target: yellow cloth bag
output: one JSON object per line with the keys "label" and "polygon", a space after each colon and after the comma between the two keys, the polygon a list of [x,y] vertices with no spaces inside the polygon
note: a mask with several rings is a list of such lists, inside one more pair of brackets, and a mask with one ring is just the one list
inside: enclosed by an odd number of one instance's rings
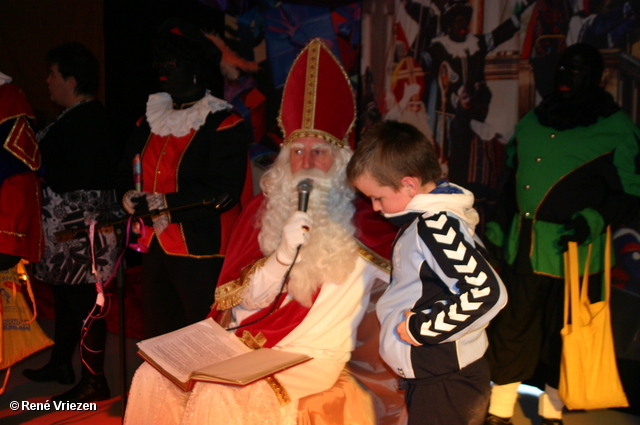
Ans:
{"label": "yellow cloth bag", "polygon": [[561,332],[563,344],[559,388],[559,394],[568,409],[594,409],[629,406],[618,374],[610,320],[610,275],[611,235],[608,227],[605,250],[604,289],[605,296],[603,301],[591,303],[588,296],[588,275],[591,246],[589,246],[581,289],[580,284],[578,250],[576,242],[570,242],[564,258],[565,264],[565,285],[564,326]]}
{"label": "yellow cloth bag", "polygon": [[[0,331],[0,370],[7,368],[24,358],[40,350],[53,344],[53,342],[43,331],[35,320],[36,314],[32,314],[23,294],[23,286],[20,282],[18,267],[23,267],[20,263],[16,266],[8,270],[0,271],[0,317],[2,324]],[[3,392],[10,374],[9,369],[5,376],[4,383],[0,391],[0,395]],[[32,300],[34,299],[28,279],[25,286]]]}

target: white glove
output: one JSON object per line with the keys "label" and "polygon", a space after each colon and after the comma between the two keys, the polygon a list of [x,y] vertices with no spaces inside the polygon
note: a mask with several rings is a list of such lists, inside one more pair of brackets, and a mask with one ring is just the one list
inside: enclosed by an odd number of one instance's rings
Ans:
{"label": "white glove", "polygon": [[308,240],[311,227],[314,222],[306,212],[296,211],[286,222],[283,227],[282,234],[282,240],[275,252],[276,258],[280,263],[288,265],[292,263],[298,247],[305,244]]}
{"label": "white glove", "polygon": [[146,192],[146,200],[150,211],[158,209],[163,209],[167,208],[164,199],[164,195],[161,193],[155,193],[151,194]]}
{"label": "white glove", "polygon": [[[166,209],[167,207],[165,203],[164,196],[162,193],[155,193],[151,194],[147,193],[146,196],[146,200],[150,211],[158,209]],[[164,212],[160,214],[152,217],[154,230],[156,235],[160,235],[168,226],[169,222],[169,216],[167,212]]]}
{"label": "white glove", "polygon": [[141,192],[133,190],[129,190],[123,197],[123,205],[126,211],[130,214],[134,214],[135,210],[135,206],[139,203],[132,199],[145,196],[149,193],[145,192]]}
{"label": "white glove", "polygon": [[169,223],[168,215],[169,214],[165,213],[160,214],[160,215],[152,217],[154,232],[158,235],[159,235],[168,227]]}

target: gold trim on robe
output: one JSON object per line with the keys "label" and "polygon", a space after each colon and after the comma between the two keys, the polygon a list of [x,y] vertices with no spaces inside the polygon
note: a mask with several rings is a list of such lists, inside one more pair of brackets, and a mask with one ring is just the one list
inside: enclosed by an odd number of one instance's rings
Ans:
{"label": "gold trim on robe", "polygon": [[[291,399],[283,385],[278,380],[274,375],[263,378],[263,379],[272,389],[280,405],[285,405],[291,401]],[[255,337],[248,331],[244,331],[240,340],[251,349],[257,349],[263,346],[267,341],[261,331]]]}
{"label": "gold trim on robe", "polygon": [[363,243],[356,239],[359,249],[359,255],[368,262],[377,267],[383,271],[390,274],[391,272],[391,261],[381,256],[363,244]]}
{"label": "gold trim on robe", "polygon": [[264,257],[259,259],[242,269],[240,277],[237,279],[226,283],[217,287],[215,291],[215,304],[211,307],[217,310],[228,310],[240,304],[242,300],[242,294],[244,290],[249,284],[251,278],[258,268],[262,268],[269,257]]}

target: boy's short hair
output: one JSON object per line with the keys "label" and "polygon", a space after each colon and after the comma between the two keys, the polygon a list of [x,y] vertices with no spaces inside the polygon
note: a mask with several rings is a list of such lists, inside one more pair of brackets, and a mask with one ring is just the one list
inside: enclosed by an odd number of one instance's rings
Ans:
{"label": "boy's short hair", "polygon": [[394,121],[383,121],[374,125],[365,135],[359,143],[347,167],[347,178],[352,185],[363,173],[369,173],[382,186],[388,186],[397,191],[401,188],[401,179],[407,176],[420,178],[422,184],[438,180],[442,173],[440,165],[431,142],[424,134],[411,124]]}
{"label": "boy's short hair", "polygon": [[95,95],[98,89],[99,83],[99,64],[98,60],[92,52],[85,46],[78,42],[70,42],[55,47],[48,52],[45,59],[48,63],[57,65],[58,70],[63,78],[66,79],[73,76],[77,83],[75,89],[76,94],[91,95]]}

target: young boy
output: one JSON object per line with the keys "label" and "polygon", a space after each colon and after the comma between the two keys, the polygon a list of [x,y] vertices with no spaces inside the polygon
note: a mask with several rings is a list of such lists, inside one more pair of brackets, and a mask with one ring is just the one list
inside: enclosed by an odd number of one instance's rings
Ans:
{"label": "young boy", "polygon": [[394,244],[391,284],[377,303],[377,314],[381,323],[380,352],[382,357],[407,384],[405,398],[409,416],[409,425],[425,424],[472,425],[484,423],[490,392],[489,370],[483,355],[487,347],[485,327],[506,303],[506,291],[499,277],[479,251],[478,240],[474,238],[474,229],[478,221],[478,214],[472,207],[475,197],[468,190],[439,179],[441,170],[431,144],[423,134],[411,125],[388,120],[373,127],[359,144],[347,168],[348,180],[372,201],[374,210],[382,212],[385,217],[402,227]]}

